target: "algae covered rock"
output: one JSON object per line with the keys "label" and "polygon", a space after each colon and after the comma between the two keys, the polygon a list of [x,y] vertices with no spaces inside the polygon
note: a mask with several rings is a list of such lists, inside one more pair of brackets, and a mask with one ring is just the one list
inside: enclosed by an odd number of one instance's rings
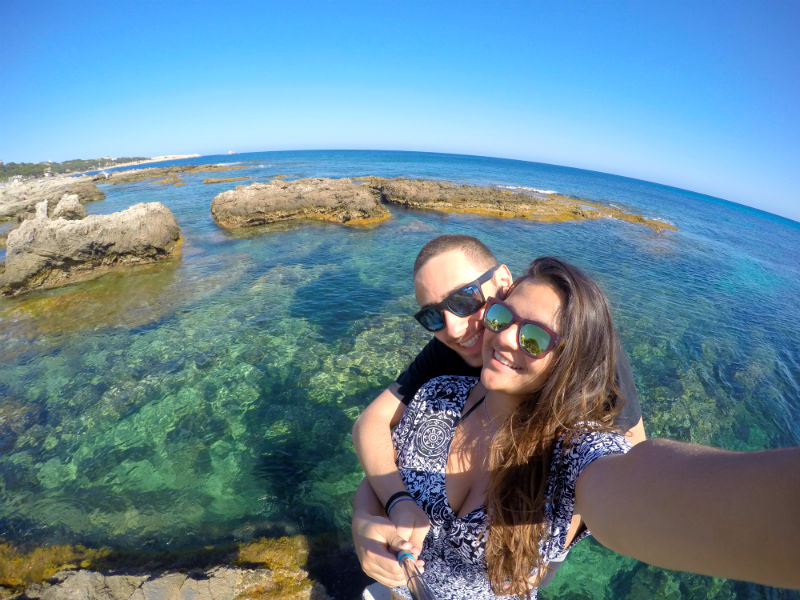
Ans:
{"label": "algae covered rock", "polygon": [[433,210],[442,212],[467,213],[490,217],[523,219],[544,222],[556,222],[611,218],[646,226],[659,232],[666,229],[678,230],[674,225],[625,211],[619,208],[601,203],[528,188],[465,185],[452,183],[447,181],[399,178],[365,177],[363,181],[380,193],[381,201],[416,210]]}
{"label": "algae covered rock", "polygon": [[263,538],[240,547],[237,554],[229,557],[236,564],[218,564],[187,569],[152,565],[148,568],[114,561],[120,558],[108,549],[88,549],[81,546],[42,546],[25,553],[0,538],[0,598],[21,597],[44,600],[59,600],[96,598],[106,600],[145,600],[159,598],[190,598],[197,600],[332,600],[323,585],[311,579],[305,567],[308,556],[308,542],[304,536]]}
{"label": "algae covered rock", "polygon": [[172,213],[162,203],[136,204],[126,210],[108,215],[92,215],[80,220],[52,219],[43,216],[25,221],[16,229],[8,233],[5,270],[0,276],[0,294],[8,296],[95,278],[115,268],[159,261],[176,255],[180,246],[180,229]]}
{"label": "algae covered rock", "polygon": [[375,225],[389,218],[391,213],[380,202],[379,198],[370,187],[348,179],[309,178],[290,181],[279,180],[242,186],[221,193],[214,198],[211,205],[212,216],[219,225],[227,229],[235,229],[293,220],[318,220],[339,223],[350,226],[367,227]]}

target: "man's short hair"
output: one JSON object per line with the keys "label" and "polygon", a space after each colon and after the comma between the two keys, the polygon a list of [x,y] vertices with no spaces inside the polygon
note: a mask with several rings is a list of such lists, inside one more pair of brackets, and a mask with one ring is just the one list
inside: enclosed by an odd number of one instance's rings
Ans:
{"label": "man's short hair", "polygon": [[422,267],[432,258],[449,251],[457,250],[462,252],[480,270],[488,269],[499,264],[496,258],[486,245],[476,238],[471,236],[458,234],[444,234],[431,240],[424,245],[417,256],[413,269],[414,277]]}

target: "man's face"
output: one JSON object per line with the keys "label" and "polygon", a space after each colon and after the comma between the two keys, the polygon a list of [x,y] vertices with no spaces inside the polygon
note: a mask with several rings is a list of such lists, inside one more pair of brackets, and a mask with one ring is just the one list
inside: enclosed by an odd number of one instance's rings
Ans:
{"label": "man's face", "polygon": [[[480,277],[487,270],[475,265],[459,250],[451,250],[429,259],[417,273],[414,280],[416,300],[421,307],[438,303],[445,299],[449,294]],[[478,367],[482,366],[482,344],[484,328],[482,322],[484,309],[482,308],[471,315],[460,317],[444,309],[445,326],[433,334],[443,343],[457,352],[470,366]],[[505,266],[501,265],[490,280],[481,285],[484,297],[495,296],[500,287],[507,287],[511,282],[510,274]]]}

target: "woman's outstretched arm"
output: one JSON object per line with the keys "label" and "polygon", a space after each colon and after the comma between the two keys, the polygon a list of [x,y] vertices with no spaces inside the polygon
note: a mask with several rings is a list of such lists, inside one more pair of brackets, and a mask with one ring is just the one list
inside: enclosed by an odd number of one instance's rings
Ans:
{"label": "woman's outstretched arm", "polygon": [[800,588],[800,447],[754,452],[731,452],[710,447],[652,438],[636,446],[627,454],[602,457],[585,468],[577,481],[575,512],[581,516],[597,540],[614,551],[660,567],[753,582],[777,587]]}

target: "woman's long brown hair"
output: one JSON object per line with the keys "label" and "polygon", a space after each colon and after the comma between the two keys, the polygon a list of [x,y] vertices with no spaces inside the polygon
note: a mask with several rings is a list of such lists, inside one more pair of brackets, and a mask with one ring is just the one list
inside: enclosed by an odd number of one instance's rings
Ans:
{"label": "woman's long brown hair", "polygon": [[511,287],[508,296],[524,280],[550,284],[562,299],[555,326],[565,342],[554,351],[549,375],[543,386],[519,405],[497,433],[490,454],[490,480],[487,496],[489,531],[486,551],[489,579],[496,594],[528,596],[546,574],[547,567],[539,553],[540,543],[549,536],[549,524],[545,517],[547,475],[555,443],[562,434],[571,440],[591,421],[594,428],[611,429],[614,415],[619,409],[612,400],[618,392],[614,379],[616,359],[616,336],[607,299],[598,286],[576,267],[552,257],[541,257],[532,262],[527,273]]}

